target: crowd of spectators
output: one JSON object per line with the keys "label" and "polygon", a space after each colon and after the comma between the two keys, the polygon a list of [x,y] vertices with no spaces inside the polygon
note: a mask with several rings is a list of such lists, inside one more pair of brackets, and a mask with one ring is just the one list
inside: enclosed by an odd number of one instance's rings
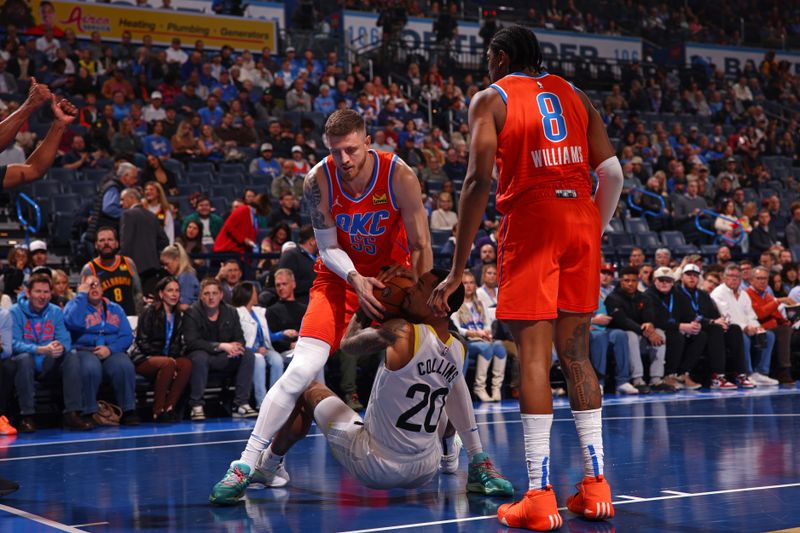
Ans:
{"label": "crowd of spectators", "polygon": [[[65,426],[84,430],[95,423],[100,381],[109,381],[124,424],[139,422],[134,405],[137,374],[155,384],[152,418],[166,422],[182,417],[180,400],[187,387],[189,417],[204,420],[204,398],[210,373],[229,377],[235,384],[233,416],[250,417],[291,356],[313,276],[317,247],[302,201],[303,175],[327,153],[320,128],[329,112],[346,106],[365,116],[375,149],[395,152],[415,170],[423,186],[437,261],[446,266],[453,248],[459,190],[466,171],[470,135],[465,119],[471,97],[489,84],[482,72],[443,76],[436,65],[403,65],[404,87],[344,64],[334,50],[318,59],[312,50],[252,51],[207,51],[201,39],[187,47],[177,38],[166,48],[155,46],[147,35],[138,43],[127,33],[119,44],[77,40],[74,34],[31,36],[8,25],[0,54],[0,120],[19,107],[34,76],[78,106],[79,118],[63,138],[54,170],[65,172],[61,191],[90,180],[92,191],[75,217],[70,257],[80,278],[71,287],[69,273],[48,266],[49,233],[26,248],[12,248],[2,271],[3,293],[0,320],[11,328],[3,334],[4,375],[16,384],[23,430],[33,430],[33,383],[68,373],[78,392],[64,387]],[[792,177],[800,145],[796,117],[800,80],[771,54],[731,79],[712,64],[684,71],[631,62],[607,91],[588,91],[603,116],[623,166],[625,185],[618,217],[607,231],[599,313],[594,319],[592,356],[600,376],[615,362],[614,387],[619,393],[667,392],[704,382],[718,388],[761,386],[792,381],[792,309],[800,297],[788,294],[799,283],[793,247],[800,244],[800,184]],[[475,361],[474,393],[480,401],[499,401],[506,383],[515,395],[519,370],[513,341],[504,325],[492,316],[497,296],[496,254],[498,217],[490,200],[464,280],[469,297],[452,318]],[[0,155],[0,165],[16,162],[34,149],[44,116],[35,115]],[[633,215],[660,246],[669,233],[680,235],[683,249],[633,248],[639,238],[626,230]],[[340,387],[352,407],[361,407],[352,361],[342,362]],[[744,285],[740,291],[731,259],[737,259]],[[725,295],[706,284],[715,277]],[[732,356],[718,361],[719,345]]]}

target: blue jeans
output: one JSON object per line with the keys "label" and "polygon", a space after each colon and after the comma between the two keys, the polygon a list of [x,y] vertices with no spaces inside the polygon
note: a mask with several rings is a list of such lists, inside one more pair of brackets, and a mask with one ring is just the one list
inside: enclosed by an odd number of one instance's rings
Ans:
{"label": "blue jeans", "polygon": [[[775,335],[773,331],[767,330],[766,335],[767,340],[766,347],[761,351],[757,367],[755,371],[765,376],[769,375],[772,351],[775,343]],[[746,369],[748,375],[753,373],[754,369],[752,364],[751,347],[751,337],[743,332],[744,344],[744,350]]]}
{"label": "blue jeans", "polygon": [[471,340],[468,343],[468,356],[470,357],[476,354],[490,361],[494,356],[501,359],[506,356],[506,351],[502,341],[494,340],[492,342]]}
{"label": "blue jeans", "polygon": [[83,414],[91,414],[97,412],[97,393],[103,380],[110,380],[116,400],[123,411],[129,411],[135,409],[135,367],[127,354],[121,352],[113,353],[102,361],[93,353],[85,351],[76,352],[81,356],[81,368],[83,379]]}
{"label": "blue jeans", "polygon": [[37,373],[34,354],[28,353],[22,353],[12,356],[15,366],[15,386],[17,391],[21,415],[26,416],[35,414],[35,381],[53,381],[60,372],[62,384],[65,413],[79,411],[81,410],[81,398],[82,380],[79,356],[76,352],[70,351],[57,358],[44,355],[41,370]]}
{"label": "blue jeans", "polygon": [[601,376],[601,381],[606,375],[608,346],[611,345],[613,349],[615,364],[615,386],[618,387],[630,380],[630,360],[627,336],[624,331],[617,329],[590,331],[590,355],[593,367],[597,373]]}
{"label": "blue jeans", "polygon": [[253,385],[257,407],[260,406],[267,392],[266,375],[266,368],[269,364],[269,388],[271,388],[284,372],[284,364],[282,356],[277,352],[273,350],[268,350],[266,354],[255,353],[253,381]]}

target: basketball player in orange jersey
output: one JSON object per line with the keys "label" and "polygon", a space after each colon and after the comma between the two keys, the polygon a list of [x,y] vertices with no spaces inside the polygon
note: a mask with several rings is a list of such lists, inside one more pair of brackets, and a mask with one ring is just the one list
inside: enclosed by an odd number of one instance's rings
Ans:
{"label": "basketball player in orange jersey", "polygon": [[336,350],[353,314],[360,307],[373,319],[382,319],[383,306],[373,295],[373,287],[385,287],[376,277],[383,266],[392,265],[409,266],[416,277],[430,270],[433,262],[427,215],[422,203],[421,188],[414,172],[396,154],[371,150],[363,118],[353,110],[338,110],[328,118],[324,129],[331,153],[314,167],[304,179],[304,198],[309,207],[320,256],[315,266],[316,278],[311,288],[309,305],[303,319],[292,361],[282,376],[268,392],[260,408],[257,422],[239,461],[234,461],[223,479],[213,487],[210,502],[218,504],[233,504],[241,497],[249,484],[256,465],[268,442],[287,420],[299,397],[323,369],[330,354]]}
{"label": "basketball player in orange jersey", "polygon": [[[428,303],[439,314],[448,314],[447,297],[460,284],[473,239],[487,204],[495,158],[500,175],[495,206],[503,215],[498,237],[499,291],[496,317],[508,323],[519,351],[521,372],[520,404],[530,489],[519,503],[501,505],[497,516],[504,525],[538,530],[555,530],[563,524],[549,479],[549,445],[552,416],[552,402],[549,380],[553,340],[568,382],[569,397],[583,453],[585,477],[577,486],[578,492],[567,500],[568,509],[593,520],[613,517],[610,488],[604,476],[601,416],[601,392],[589,358],[589,325],[599,292],[600,238],[618,203],[623,175],[601,119],[584,93],[562,78],[543,72],[541,50],[531,30],[516,25],[499,30],[488,47],[489,74],[494,84],[477,94],[469,107],[469,123],[472,136],[468,169],[461,196],[456,245],[451,272],[433,293]],[[591,165],[599,177],[598,188],[592,200]]]}

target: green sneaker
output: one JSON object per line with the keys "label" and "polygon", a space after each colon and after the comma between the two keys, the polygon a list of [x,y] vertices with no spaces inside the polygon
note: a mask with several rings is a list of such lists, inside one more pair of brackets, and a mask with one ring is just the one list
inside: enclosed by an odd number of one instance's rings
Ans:
{"label": "green sneaker", "polygon": [[246,463],[239,461],[234,461],[230,466],[224,478],[215,485],[209,498],[210,502],[217,505],[236,505],[243,495],[251,481],[250,467]]}
{"label": "green sneaker", "polygon": [[474,456],[468,467],[467,492],[479,493],[487,495],[497,496],[502,495],[513,495],[513,487],[511,483],[496,470],[487,453],[479,453]]}

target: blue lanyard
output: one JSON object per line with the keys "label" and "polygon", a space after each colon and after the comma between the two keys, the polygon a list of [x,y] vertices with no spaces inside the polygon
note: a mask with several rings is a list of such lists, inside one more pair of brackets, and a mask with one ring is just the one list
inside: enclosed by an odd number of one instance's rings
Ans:
{"label": "blue lanyard", "polygon": [[165,321],[166,337],[164,349],[164,355],[169,355],[169,347],[171,342],[171,338],[173,334],[175,316],[173,311],[171,318],[165,310],[166,317]]}
{"label": "blue lanyard", "polygon": [[250,211],[251,209],[251,215],[253,227],[257,234],[259,228],[258,223],[257,216],[255,211],[251,206]]}
{"label": "blue lanyard", "polygon": [[261,347],[265,347],[265,339],[263,331],[255,311],[251,309],[250,312],[251,317],[255,320],[257,329],[255,344],[255,350]]}
{"label": "blue lanyard", "polygon": [[673,297],[674,297],[673,293],[670,293],[669,305],[667,306],[662,299],[658,298],[662,306],[668,310],[670,317],[669,315],[668,323],[670,324],[674,324],[675,320],[673,316],[672,317],[673,303]]}
{"label": "blue lanyard", "polygon": [[685,287],[681,287],[684,293],[689,297],[691,306],[695,313],[699,313],[699,299],[697,299],[697,289],[695,289],[694,297],[689,291],[687,291]]}

